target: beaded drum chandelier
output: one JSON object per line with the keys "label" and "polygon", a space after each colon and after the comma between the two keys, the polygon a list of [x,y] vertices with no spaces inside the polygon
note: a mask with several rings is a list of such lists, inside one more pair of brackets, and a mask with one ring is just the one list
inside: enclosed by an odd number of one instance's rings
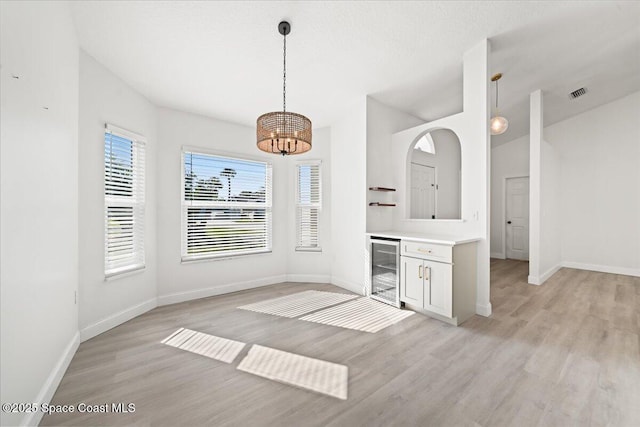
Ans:
{"label": "beaded drum chandelier", "polygon": [[265,152],[284,155],[299,154],[309,151],[312,147],[312,125],[310,120],[303,115],[286,111],[286,36],[291,32],[291,26],[287,21],[281,21],[278,26],[279,33],[283,35],[283,110],[264,114],[257,118],[257,145],[259,149]]}

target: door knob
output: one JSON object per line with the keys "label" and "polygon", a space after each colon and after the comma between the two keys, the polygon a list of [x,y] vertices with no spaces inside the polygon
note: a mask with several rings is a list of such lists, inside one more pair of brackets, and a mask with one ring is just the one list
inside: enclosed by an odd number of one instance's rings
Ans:
{"label": "door knob", "polygon": [[511,221],[507,221],[507,224],[511,224],[513,222]]}

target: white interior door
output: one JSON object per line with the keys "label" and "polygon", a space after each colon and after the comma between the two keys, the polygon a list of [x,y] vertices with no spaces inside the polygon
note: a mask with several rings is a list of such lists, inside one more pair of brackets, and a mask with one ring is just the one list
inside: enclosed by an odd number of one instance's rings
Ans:
{"label": "white interior door", "polygon": [[431,219],[435,218],[436,211],[435,206],[435,193],[436,189],[435,178],[435,168],[414,163],[411,163],[411,187],[410,218]]}
{"label": "white interior door", "polygon": [[512,259],[529,260],[529,177],[520,177],[518,178],[506,178],[506,185],[505,213],[506,229],[506,257]]}

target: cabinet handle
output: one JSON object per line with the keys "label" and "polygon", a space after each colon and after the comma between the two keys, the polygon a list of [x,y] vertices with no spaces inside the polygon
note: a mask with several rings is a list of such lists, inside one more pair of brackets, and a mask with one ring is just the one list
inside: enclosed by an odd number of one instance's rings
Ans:
{"label": "cabinet handle", "polygon": [[421,264],[418,269],[418,277],[420,278],[424,277],[422,275],[422,271],[423,267]]}
{"label": "cabinet handle", "polygon": [[426,280],[430,280],[430,267],[425,267],[424,272],[424,279]]}

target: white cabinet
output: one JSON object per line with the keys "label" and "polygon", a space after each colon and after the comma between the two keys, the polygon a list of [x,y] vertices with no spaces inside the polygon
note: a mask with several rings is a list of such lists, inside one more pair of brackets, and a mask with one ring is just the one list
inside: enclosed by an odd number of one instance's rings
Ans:
{"label": "white cabinet", "polygon": [[407,303],[447,317],[452,317],[452,284],[451,275],[452,265],[450,264],[435,262],[406,256],[402,256],[402,263],[403,267],[402,272],[402,300]]}
{"label": "white cabinet", "polygon": [[409,241],[402,240],[401,245],[401,299],[408,307],[453,324],[457,325],[465,321],[475,313],[476,287],[476,246],[475,242],[456,245],[442,245]]}
{"label": "white cabinet", "polygon": [[423,260],[419,259],[402,256],[402,266],[401,275],[402,279],[401,292],[401,300],[407,303],[414,304],[420,307],[423,307],[424,288],[424,269]]}
{"label": "white cabinet", "polygon": [[424,261],[425,279],[425,283],[424,308],[431,311],[448,317],[452,317],[452,265],[443,263],[428,261]]}

